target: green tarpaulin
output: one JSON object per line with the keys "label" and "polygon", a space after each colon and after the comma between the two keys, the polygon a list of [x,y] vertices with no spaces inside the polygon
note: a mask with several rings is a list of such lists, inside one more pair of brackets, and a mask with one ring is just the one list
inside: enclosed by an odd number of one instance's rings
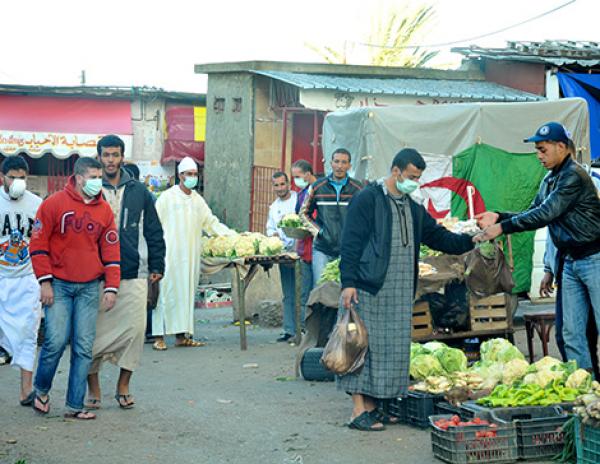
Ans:
{"label": "green tarpaulin", "polygon": [[[454,157],[452,170],[454,177],[466,179],[473,183],[482,196],[488,211],[502,211],[521,212],[529,207],[537,192],[540,184],[547,171],[541,166],[534,153],[528,154],[510,153],[485,144],[477,144],[463,151]],[[531,279],[534,232],[526,232],[514,234],[511,238],[515,268],[513,275],[515,282],[514,293],[530,290]],[[452,201],[452,215],[461,218],[467,218],[467,205],[461,197],[453,194]]]}

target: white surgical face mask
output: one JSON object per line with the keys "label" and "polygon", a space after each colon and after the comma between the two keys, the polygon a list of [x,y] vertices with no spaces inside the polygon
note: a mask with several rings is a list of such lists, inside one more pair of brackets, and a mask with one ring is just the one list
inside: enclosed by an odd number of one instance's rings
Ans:
{"label": "white surgical face mask", "polygon": [[308,183],[304,178],[300,177],[294,177],[294,182],[297,187],[303,189],[308,185]]}
{"label": "white surgical face mask", "polygon": [[86,179],[82,189],[84,193],[90,197],[94,197],[98,195],[102,188],[102,179],[98,178],[93,179]]}
{"label": "white surgical face mask", "polygon": [[26,190],[26,183],[25,179],[15,178],[12,182],[9,188],[9,195],[12,199],[16,200],[22,197]]}

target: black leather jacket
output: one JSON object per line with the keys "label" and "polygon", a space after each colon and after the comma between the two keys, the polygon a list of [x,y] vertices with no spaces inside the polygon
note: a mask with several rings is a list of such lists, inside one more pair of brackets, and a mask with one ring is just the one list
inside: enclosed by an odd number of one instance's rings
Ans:
{"label": "black leather jacket", "polygon": [[600,199],[592,179],[582,167],[569,156],[560,166],[548,173],[542,182],[538,193],[529,209],[521,213],[500,213],[501,226],[504,233],[512,233],[538,229],[547,225],[554,244],[563,255],[578,259],[600,252]]}

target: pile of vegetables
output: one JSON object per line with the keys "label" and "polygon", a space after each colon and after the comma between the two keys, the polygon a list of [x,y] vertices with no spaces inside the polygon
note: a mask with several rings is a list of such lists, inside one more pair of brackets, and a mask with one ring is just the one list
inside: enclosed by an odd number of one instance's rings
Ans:
{"label": "pile of vegetables", "polygon": [[433,250],[426,245],[422,244],[420,246],[420,252],[419,254],[421,259],[428,257],[434,257],[442,255],[443,253],[439,251],[435,250]]}
{"label": "pile of vegetables", "polygon": [[575,402],[576,406],[573,410],[573,412],[581,417],[584,424],[594,427],[600,427],[600,383],[596,381],[592,381],[590,385],[590,389],[588,393],[579,396]]}
{"label": "pile of vegetables", "polygon": [[259,233],[243,233],[243,234],[227,236],[218,236],[212,237],[206,240],[203,245],[203,256],[208,257],[227,257],[231,258],[238,257],[245,257],[258,255],[267,256],[272,256],[280,254],[283,249],[283,243],[278,237],[266,237]]}
{"label": "pile of vegetables", "polygon": [[552,383],[545,387],[535,384],[527,384],[519,383],[511,386],[505,385],[499,385],[495,387],[491,394],[481,399],[477,400],[478,403],[489,407],[508,407],[531,406],[547,406],[564,402],[574,402],[580,390],[569,388],[561,384],[559,379],[555,379]]}
{"label": "pile of vegetables", "polygon": [[459,349],[449,347],[443,343],[439,342],[430,342],[422,345],[417,343],[411,343],[411,351],[410,374],[412,378],[421,381],[413,386],[414,390],[438,394],[446,392],[455,386],[467,387],[467,379],[462,375],[467,369],[467,359],[465,354]]}
{"label": "pile of vegetables", "polygon": [[278,225],[278,227],[304,228],[305,225],[302,220],[298,214],[290,213],[292,214],[287,214],[283,216]]}
{"label": "pile of vegetables", "polygon": [[442,418],[434,422],[434,425],[438,428],[445,431],[451,428],[474,426],[488,426],[490,430],[480,430],[476,431],[475,438],[493,438],[497,436],[497,430],[496,432],[497,425],[486,420],[476,417],[469,421],[462,421],[458,415],[453,415],[450,419]]}
{"label": "pile of vegetables", "polygon": [[479,404],[492,407],[544,406],[565,402],[573,402],[580,394],[588,392],[592,387],[592,378],[590,373],[583,369],[577,369],[576,361],[563,362],[547,356],[525,369],[525,365],[512,360],[512,373],[503,372],[503,379],[505,375],[509,381],[495,387],[491,394],[478,400]]}
{"label": "pile of vegetables", "polygon": [[321,284],[325,282],[331,281],[340,283],[341,277],[339,266],[340,262],[340,258],[334,260],[329,262],[324,268],[320,277],[317,284]]}
{"label": "pile of vegetables", "polygon": [[[481,360],[468,367],[466,357],[462,351],[436,341],[423,344],[411,343],[410,376],[417,381],[410,389],[436,394],[446,393],[450,396],[478,399],[479,403],[488,406],[511,406],[544,405],[574,401],[577,396],[590,390],[592,383],[592,376],[584,369],[578,369],[575,360],[564,363],[548,356],[531,365],[525,360],[523,354],[513,345],[505,339],[497,338],[481,343]],[[600,387],[597,392],[600,400]],[[598,406],[600,420],[600,402]]]}

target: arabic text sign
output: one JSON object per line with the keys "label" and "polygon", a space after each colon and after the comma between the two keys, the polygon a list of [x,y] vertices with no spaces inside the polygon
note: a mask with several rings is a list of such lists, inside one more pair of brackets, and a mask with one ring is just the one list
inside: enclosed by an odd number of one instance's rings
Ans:
{"label": "arabic text sign", "polygon": [[6,156],[9,156],[24,152],[35,158],[41,157],[44,153],[51,153],[58,158],[64,159],[75,153],[81,156],[96,156],[96,142],[103,136],[96,134],[72,134],[41,132],[25,132],[5,130],[0,130],[0,152]]}

